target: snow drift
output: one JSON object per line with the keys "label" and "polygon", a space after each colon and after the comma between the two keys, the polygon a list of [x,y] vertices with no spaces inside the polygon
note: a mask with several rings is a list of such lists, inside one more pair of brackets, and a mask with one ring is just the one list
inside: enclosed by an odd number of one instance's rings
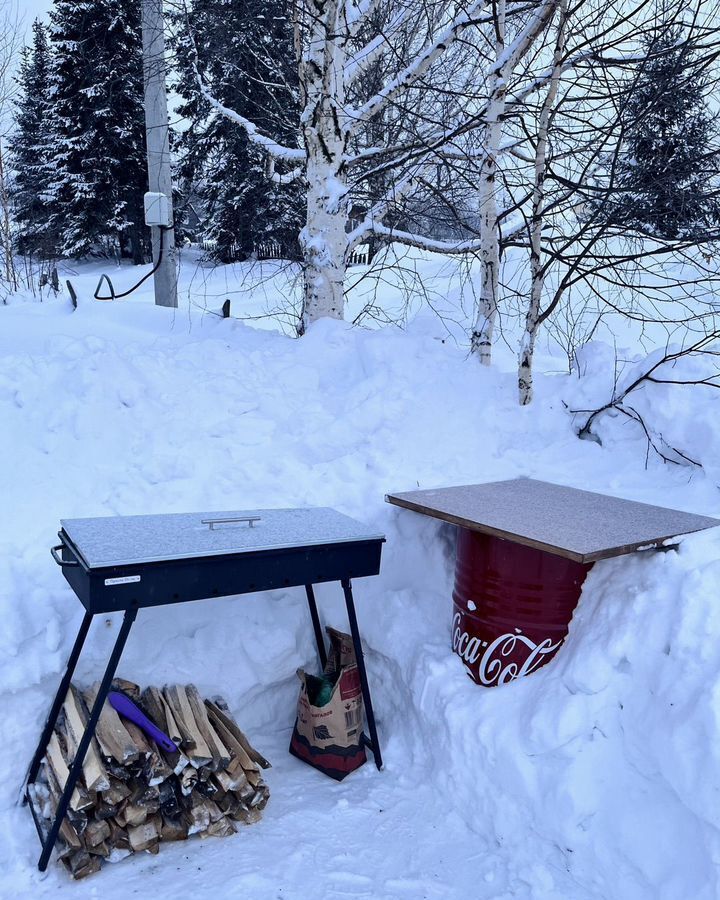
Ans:
{"label": "snow drift", "polygon": [[[602,446],[576,438],[560,395],[580,389],[569,377],[538,377],[536,403],[518,409],[514,374],[481,369],[443,340],[436,319],[419,316],[407,332],[389,329],[367,332],[335,322],[320,322],[300,341],[226,321],[136,305],[95,305],[73,312],[61,301],[0,309],[0,419],[3,423],[0,536],[0,687],[5,712],[0,797],[0,897],[103,894],[109,900],[141,891],[167,897],[190,888],[195,896],[436,898],[520,898],[524,900],[711,900],[719,891],[720,810],[720,534],[688,537],[676,552],[646,553],[596,564],[586,582],[567,642],[553,664],[520,682],[489,691],[472,685],[450,648],[453,529],[383,504],[385,491],[527,475],[718,516],[718,491],[702,473],[645,460],[645,445],[638,431],[614,432]],[[141,682],[195,681],[202,692],[223,691],[255,742],[276,766],[267,774],[273,797],[262,823],[230,839],[163,847],[160,855],[119,865],[75,886],[54,866],[44,881],[34,869],[39,849],[29,813],[15,804],[22,778],[79,620],[80,607],[47,553],[62,517],[291,505],[330,505],[388,534],[381,577],[357,582],[356,596],[386,764],[383,774],[368,765],[338,786],[286,755],[297,693],[296,668],[314,666],[312,636],[301,591],[143,611],[119,670]],[[80,680],[93,678],[116,634],[119,621],[112,617],[95,625],[79,670]],[[688,423],[711,421],[704,395],[674,411],[674,425],[701,455],[704,430]],[[339,590],[328,584],[317,592],[324,620],[343,627]]]}

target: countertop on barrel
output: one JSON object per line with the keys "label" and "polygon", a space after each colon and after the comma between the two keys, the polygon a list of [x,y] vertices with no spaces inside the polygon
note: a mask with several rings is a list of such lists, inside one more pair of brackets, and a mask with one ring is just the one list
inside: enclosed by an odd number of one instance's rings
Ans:
{"label": "countertop on barrel", "polygon": [[708,517],[527,478],[389,494],[385,498],[392,504],[463,527],[586,563],[625,554],[648,547],[656,547],[677,536],[719,526],[720,520]]}

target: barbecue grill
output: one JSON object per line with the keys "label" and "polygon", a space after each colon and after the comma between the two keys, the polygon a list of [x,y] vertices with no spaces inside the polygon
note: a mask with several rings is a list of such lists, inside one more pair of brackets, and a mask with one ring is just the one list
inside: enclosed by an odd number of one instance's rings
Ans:
{"label": "barbecue grill", "polygon": [[[325,667],[326,655],[313,584],[338,580],[342,586],[358,668],[369,734],[362,737],[380,770],[382,762],[352,592],[351,579],[379,574],[383,535],[368,531],[366,526],[329,508],[307,508],[112,517],[61,520],[60,543],[50,551],[86,612],[28,773],[25,796],[31,807],[43,848],[37,867],[44,872],[56,840],[121,655],[137,613],[141,608],[304,585],[321,665]],[[31,801],[29,788],[35,781],[94,615],[123,611],[122,623],[50,829],[45,829]]]}

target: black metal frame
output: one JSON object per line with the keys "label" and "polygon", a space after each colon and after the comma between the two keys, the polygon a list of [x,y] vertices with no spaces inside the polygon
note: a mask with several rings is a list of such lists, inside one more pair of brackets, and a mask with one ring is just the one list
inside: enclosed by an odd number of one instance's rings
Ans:
{"label": "black metal frame", "polygon": [[[168,563],[118,567],[98,570],[89,569],[64,532],[59,532],[62,543],[50,551],[86,610],[65,670],[26,777],[24,801],[29,804],[42,846],[38,869],[45,871],[66,814],[113,678],[139,608],[187,601],[209,596],[198,590],[211,571],[215,585],[210,596],[225,596],[304,584],[321,667],[325,667],[327,655],[313,587],[314,582],[340,581],[343,590],[370,736],[363,735],[363,742],[373,754],[378,771],[383,766],[351,586],[351,576],[374,575],[379,571],[381,540],[289,549],[231,556],[172,561]],[[36,779],[95,614],[124,610],[122,623],[68,776],[51,826],[45,834],[28,790]],[[140,571],[145,582],[142,596],[127,586],[104,585],[105,579],[126,577]],[[296,580],[312,573],[312,581]]]}

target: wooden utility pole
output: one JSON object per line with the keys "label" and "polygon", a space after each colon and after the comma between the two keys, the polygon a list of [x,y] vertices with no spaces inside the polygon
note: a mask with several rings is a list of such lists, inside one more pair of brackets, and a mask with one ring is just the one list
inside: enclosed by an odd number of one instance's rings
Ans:
{"label": "wooden utility pole", "polygon": [[[144,81],[144,97],[149,185],[149,192],[163,194],[167,198],[168,222],[170,227],[163,229],[162,240],[163,245],[161,262],[154,276],[155,304],[168,307],[178,307],[176,257],[173,222],[171,164],[165,70],[166,66],[162,0],[142,0],[142,26]],[[151,230],[153,257],[157,262],[160,251],[161,227],[153,224]]]}

